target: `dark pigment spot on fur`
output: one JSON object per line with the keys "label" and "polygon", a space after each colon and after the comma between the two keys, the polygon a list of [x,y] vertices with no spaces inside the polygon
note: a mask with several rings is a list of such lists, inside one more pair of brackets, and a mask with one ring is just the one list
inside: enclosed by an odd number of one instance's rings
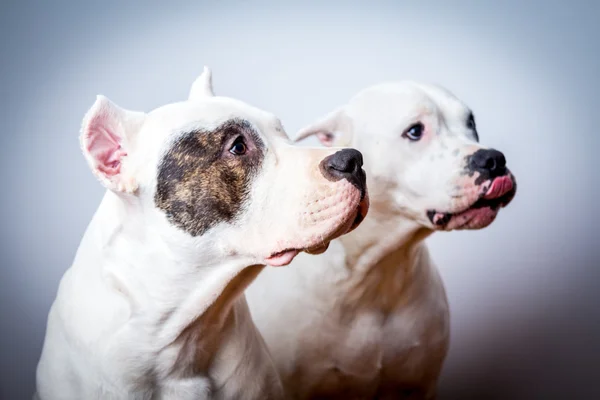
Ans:
{"label": "dark pigment spot on fur", "polygon": [[[155,205],[165,212],[170,222],[193,236],[201,235],[209,229],[219,223],[232,221],[243,207],[248,195],[251,183],[259,168],[264,156],[264,146],[260,138],[247,121],[239,120],[229,120],[213,131],[205,131],[199,130],[187,133],[181,136],[166,153],[159,167]],[[228,151],[234,142],[243,140],[247,149],[245,155],[235,155]]]}
{"label": "dark pigment spot on fur", "polygon": [[447,224],[450,220],[453,214],[449,213],[444,213],[442,217],[436,221],[434,221],[434,218],[437,213],[435,210],[427,210],[427,215],[430,221],[434,224],[438,226],[442,226]]}

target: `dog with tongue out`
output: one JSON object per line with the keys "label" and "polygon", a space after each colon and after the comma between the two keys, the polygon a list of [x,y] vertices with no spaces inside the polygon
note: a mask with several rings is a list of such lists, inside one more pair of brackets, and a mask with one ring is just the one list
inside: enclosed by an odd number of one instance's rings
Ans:
{"label": "dog with tongue out", "polygon": [[352,146],[363,154],[370,196],[370,214],[356,230],[332,242],[328,251],[320,256],[299,255],[289,268],[265,271],[246,291],[254,321],[266,340],[290,398],[367,399],[431,399],[435,397],[437,382],[449,344],[449,311],[444,287],[436,267],[430,258],[424,239],[435,231],[484,228],[493,222],[501,208],[509,204],[516,192],[516,182],[501,152],[481,146],[472,109],[443,87],[412,82],[392,82],[374,86],[361,91],[347,103],[300,131],[297,141],[314,135],[324,146]]}

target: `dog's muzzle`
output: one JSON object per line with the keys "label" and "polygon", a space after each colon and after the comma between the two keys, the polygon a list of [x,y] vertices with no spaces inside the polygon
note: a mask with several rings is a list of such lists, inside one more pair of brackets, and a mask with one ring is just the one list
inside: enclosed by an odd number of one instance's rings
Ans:
{"label": "dog's muzzle", "polygon": [[516,181],[514,177],[506,167],[506,160],[502,152],[492,149],[481,149],[467,157],[466,174],[473,175],[476,171],[478,175],[473,184],[480,186],[481,190],[477,199],[465,209],[450,212],[434,210],[427,210],[427,216],[436,229],[448,230],[459,229],[478,229],[488,226],[495,218],[500,208],[504,207],[510,203],[516,193]]}
{"label": "dog's muzzle", "polygon": [[326,238],[322,237],[314,243],[305,244],[299,247],[289,247],[273,253],[265,259],[265,263],[272,266],[281,266],[289,264],[294,257],[302,250],[310,254],[320,254],[327,250],[330,241],[342,235],[349,233],[359,226],[367,214],[369,207],[369,200],[366,183],[366,175],[362,168],[363,162],[362,154],[358,151],[353,149],[343,149],[323,159],[319,165],[321,171],[323,175],[327,180],[335,182],[344,179],[357,189],[353,194],[353,198],[352,203],[356,205],[356,210],[344,210],[346,216],[354,216],[340,222],[335,231],[328,233]]}

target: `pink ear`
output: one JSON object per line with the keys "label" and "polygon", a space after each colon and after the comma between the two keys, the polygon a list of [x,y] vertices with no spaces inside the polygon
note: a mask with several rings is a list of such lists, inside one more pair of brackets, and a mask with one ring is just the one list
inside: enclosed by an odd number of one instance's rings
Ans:
{"label": "pink ear", "polygon": [[81,135],[81,144],[83,152],[93,172],[102,182],[108,188],[112,190],[130,192],[135,191],[136,186],[131,178],[124,174],[122,168],[123,161],[127,154],[127,140],[132,134],[137,132],[143,121],[143,114],[124,110],[115,105],[103,96],[98,96],[95,103],[85,116],[83,123]]}
{"label": "pink ear", "polygon": [[353,137],[353,126],[351,118],[347,116],[343,106],[336,109],[315,122],[298,131],[293,141],[297,142],[314,135],[325,146],[331,147],[332,146],[345,147],[350,145]]}
{"label": "pink ear", "polygon": [[88,152],[95,163],[97,169],[108,177],[116,175],[120,172],[121,162],[122,157],[128,155],[121,145],[123,138],[118,130],[119,128],[106,110],[102,110],[105,112],[94,115],[89,122],[85,134],[84,140],[86,145],[84,151]]}
{"label": "pink ear", "polygon": [[326,131],[321,131],[316,134],[317,139],[325,146],[329,147],[333,146],[333,144],[335,140],[335,136],[333,133]]}

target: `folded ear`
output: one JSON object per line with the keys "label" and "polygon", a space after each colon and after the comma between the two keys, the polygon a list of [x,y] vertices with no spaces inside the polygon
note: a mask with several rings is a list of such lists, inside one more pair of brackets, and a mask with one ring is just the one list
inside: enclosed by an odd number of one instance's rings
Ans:
{"label": "folded ear", "polygon": [[340,107],[314,123],[300,130],[296,135],[294,141],[299,141],[314,135],[316,135],[319,141],[326,146],[347,147],[352,143],[353,131],[352,121],[345,112],[343,107]]}
{"label": "folded ear", "polygon": [[123,162],[128,153],[128,145],[133,137],[140,129],[145,119],[144,113],[125,110],[119,107],[103,96],[99,95],[94,104],[86,114],[83,120],[80,138],[81,147],[85,157],[93,172],[108,189],[118,192],[133,193],[137,188],[137,181],[123,169]]}
{"label": "folded ear", "polygon": [[188,100],[194,101],[203,97],[210,97],[214,96],[212,85],[212,73],[210,69],[205,66],[203,71],[201,75],[196,79],[192,85],[189,95]]}

